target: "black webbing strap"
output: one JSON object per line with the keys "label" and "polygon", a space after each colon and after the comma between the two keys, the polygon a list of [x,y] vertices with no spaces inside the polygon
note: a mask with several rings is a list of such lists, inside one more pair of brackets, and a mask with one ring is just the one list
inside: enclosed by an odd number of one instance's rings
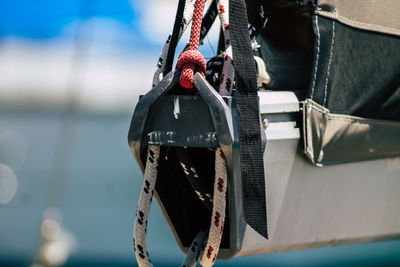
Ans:
{"label": "black webbing strap", "polygon": [[259,104],[257,92],[257,79],[256,64],[253,56],[249,34],[246,7],[244,0],[230,0],[230,26],[231,40],[233,52],[233,58],[235,66],[235,77],[237,92],[236,100],[237,104],[238,127],[240,147],[240,158],[242,181],[242,185],[243,209],[244,219],[253,229],[266,238],[268,238],[266,206],[265,186],[261,132],[260,121]]}
{"label": "black webbing strap", "polygon": [[200,43],[205,38],[214,22],[218,14],[217,5],[217,0],[213,0],[205,14],[202,21],[202,25],[200,35]]}
{"label": "black webbing strap", "polygon": [[173,30],[170,42],[170,44],[167,56],[166,61],[165,69],[163,74],[166,75],[171,71],[174,57],[177,44],[178,43],[180,34],[182,30],[183,23],[183,19],[185,4],[185,0],[179,0],[176,14],[175,19]]}

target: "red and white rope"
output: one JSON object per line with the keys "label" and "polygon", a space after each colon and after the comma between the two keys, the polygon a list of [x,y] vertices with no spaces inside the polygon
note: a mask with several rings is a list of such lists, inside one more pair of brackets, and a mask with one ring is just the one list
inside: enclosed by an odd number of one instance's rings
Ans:
{"label": "red and white rope", "polygon": [[218,8],[218,12],[221,23],[221,26],[223,31],[225,44],[224,63],[222,73],[219,93],[224,96],[231,95],[234,78],[234,73],[233,58],[231,42],[229,28],[229,0],[220,0],[217,2]]}
{"label": "red and white rope", "polygon": [[214,183],[213,202],[213,206],[211,219],[211,223],[209,231],[207,243],[206,243],[202,257],[200,261],[201,266],[208,267],[213,265],[217,257],[223,232],[225,220],[226,197],[227,185],[227,172],[225,158],[223,153],[221,149],[217,147],[215,155],[215,178]]}

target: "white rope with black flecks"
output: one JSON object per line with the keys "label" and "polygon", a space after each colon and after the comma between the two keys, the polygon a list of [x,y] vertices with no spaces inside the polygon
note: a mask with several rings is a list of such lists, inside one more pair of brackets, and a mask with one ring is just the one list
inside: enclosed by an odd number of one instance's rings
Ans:
{"label": "white rope with black flecks", "polygon": [[160,150],[160,146],[149,146],[148,149],[144,178],[143,184],[140,195],[139,199],[137,212],[134,225],[134,248],[138,265],[142,267],[149,267],[153,266],[151,262],[147,251],[146,238],[147,227],[148,217],[157,177],[158,162]]}
{"label": "white rope with black flecks", "polygon": [[[221,149],[217,148],[215,154],[215,174],[214,189],[213,204],[211,220],[207,241],[204,242],[206,234],[201,232],[195,238],[189,250],[187,258],[182,266],[195,266],[201,249],[203,249],[203,254],[199,263],[204,267],[213,265],[217,257],[223,232],[225,217],[227,182],[227,174],[225,158]],[[158,163],[160,147],[156,146],[149,146],[148,151],[143,184],[139,200],[137,212],[134,225],[134,247],[137,261],[140,267],[153,267],[148,253],[146,242],[147,222],[157,177]]]}

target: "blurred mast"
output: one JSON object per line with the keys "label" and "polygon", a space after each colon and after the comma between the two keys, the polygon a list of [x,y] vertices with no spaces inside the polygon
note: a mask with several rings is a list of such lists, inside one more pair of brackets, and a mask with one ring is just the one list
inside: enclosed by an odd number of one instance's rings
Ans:
{"label": "blurred mast", "polygon": [[65,109],[61,116],[61,121],[60,130],[54,156],[54,164],[52,168],[49,183],[47,200],[43,215],[43,220],[39,230],[40,234],[38,247],[35,257],[33,266],[37,267],[42,266],[58,266],[63,264],[67,259],[70,252],[73,248],[73,238],[61,238],[69,235],[62,228],[62,212],[65,187],[68,176],[68,170],[70,166],[76,126],[76,114],[79,103],[78,101],[81,88],[81,83],[86,61],[86,56],[88,52],[93,28],[93,22],[87,22],[87,19],[94,16],[96,11],[97,1],[93,0],[87,1],[81,0],[79,8],[78,21],[76,27],[74,42],[74,51],[71,62],[70,69],[66,85],[66,102]]}

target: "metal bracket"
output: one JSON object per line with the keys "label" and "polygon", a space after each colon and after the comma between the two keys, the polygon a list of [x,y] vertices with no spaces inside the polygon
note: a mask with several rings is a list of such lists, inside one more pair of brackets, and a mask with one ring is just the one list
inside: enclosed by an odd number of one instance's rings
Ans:
{"label": "metal bracket", "polygon": [[[180,72],[175,70],[169,73],[160,83],[140,99],[134,111],[128,136],[128,141],[135,158],[143,172],[144,169],[143,162],[141,161],[145,146],[152,144],[167,146],[210,147],[214,147],[219,146],[224,153],[227,160],[228,171],[232,170],[232,145],[234,136],[231,110],[228,105],[231,102],[229,96],[224,100],[200,74],[196,73],[194,79],[194,87],[197,89],[198,95],[175,95],[167,93],[176,87],[179,80]],[[190,109],[186,108],[182,110],[179,101],[183,101]],[[188,128],[188,123],[195,121],[199,123],[191,124]],[[198,134],[194,134],[197,130]]]}

